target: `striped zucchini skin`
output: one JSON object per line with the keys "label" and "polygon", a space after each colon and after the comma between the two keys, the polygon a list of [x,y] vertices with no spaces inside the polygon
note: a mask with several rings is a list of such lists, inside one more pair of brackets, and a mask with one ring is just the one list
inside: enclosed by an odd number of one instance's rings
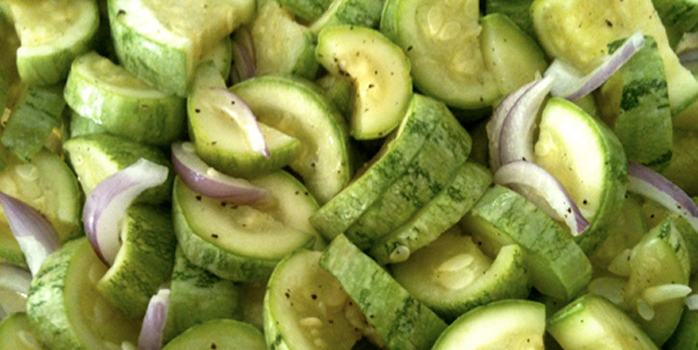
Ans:
{"label": "striped zucchini skin", "polygon": [[108,59],[92,52],[78,58],[74,61],[64,89],[64,97],[69,106],[80,115],[96,122],[110,133],[132,139],[139,142],[158,145],[168,145],[183,135],[186,124],[185,100],[175,95],[163,93],[142,82],[122,67],[114,64]]}
{"label": "striped zucchini skin", "polygon": [[113,265],[97,284],[97,290],[113,305],[119,308],[131,319],[138,319],[144,316],[151,297],[156,294],[159,288],[171,278],[176,240],[173,229],[171,214],[167,207],[159,207],[147,205],[132,205],[128,209],[122,223],[121,232],[126,232],[121,247]]}
{"label": "striped zucchini skin", "polygon": [[356,302],[385,343],[388,349],[430,349],[434,342],[448,325],[431,310],[412,296],[379,265],[372,259],[359,250],[345,235],[339,235],[334,239],[323,253],[320,259],[320,266],[337,278],[350,297]]}
{"label": "striped zucchini skin", "polygon": [[[468,160],[457,171],[450,184],[443,188],[435,198],[423,207],[408,221],[401,226],[377,241],[368,252],[379,264],[386,264],[407,259],[411,253],[427,245],[438,238],[440,234],[458,222],[463,215],[473,206],[489,187],[492,181],[492,176],[488,169],[481,165]],[[400,247],[407,247],[407,255],[400,254]]]}
{"label": "striped zucchini skin", "polygon": [[136,345],[140,327],[138,322],[128,320],[125,315],[105,301],[95,289],[93,278],[99,278],[107,269],[94,252],[87,238],[82,237],[68,242],[57,251],[47,257],[31,284],[27,301],[27,313],[32,327],[43,345],[53,350],[106,349],[109,342],[113,346],[127,342]]}
{"label": "striped zucchini skin", "polygon": [[309,22],[314,20],[321,16],[330,5],[333,0],[279,0],[278,3],[289,10],[297,17]]}
{"label": "striped zucchini skin", "polygon": [[443,116],[439,113],[441,106],[433,100],[418,94],[414,94],[402,123],[398,127],[387,139],[378,153],[365,170],[360,170],[360,175],[348,186],[319,209],[310,219],[312,224],[324,236],[330,240],[344,232],[366,212],[370,206],[379,201],[387,189],[407,172],[415,158],[419,155]]}
{"label": "striped zucchini skin", "polygon": [[481,243],[485,252],[496,252],[501,246],[509,244],[518,244],[524,249],[532,285],[542,293],[563,300],[570,300],[585,290],[591,278],[592,267],[587,257],[568,232],[548,215],[522,196],[507,187],[495,186],[487,191],[471,210],[461,221],[462,228],[473,235],[475,241]]}
{"label": "striped zucchini skin", "polygon": [[429,98],[417,97],[426,108],[422,111],[436,115],[436,125],[429,134],[418,154],[414,157],[403,174],[397,179],[382,193],[380,198],[367,209],[344,233],[351,240],[362,250],[370,248],[377,240],[393,231],[410,219],[416,212],[426,205],[444,189],[450,184],[456,171],[467,159],[470,153],[472,145],[472,140],[469,134],[459,123],[442,102]]}
{"label": "striped zucchini skin", "polygon": [[324,29],[341,25],[354,25],[369,28],[375,28],[379,25],[382,11],[385,0],[337,0],[330,3],[324,13],[311,24],[310,28],[316,36]]}

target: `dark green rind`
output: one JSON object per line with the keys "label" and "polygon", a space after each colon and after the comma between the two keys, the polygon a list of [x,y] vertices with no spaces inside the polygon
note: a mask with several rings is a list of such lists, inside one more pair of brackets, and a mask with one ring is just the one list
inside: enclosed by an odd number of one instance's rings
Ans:
{"label": "dark green rind", "polygon": [[698,29],[698,1],[694,0],[654,0],[652,1],[657,12],[668,32],[672,31],[680,34],[694,32]]}
{"label": "dark green rind", "polygon": [[161,349],[166,350],[214,349],[232,349],[263,350],[267,349],[263,333],[252,325],[242,322],[229,319],[217,319],[196,325],[184,332]]}
{"label": "dark green rind", "polygon": [[472,234],[475,241],[481,243],[484,251],[495,254],[501,246],[515,243],[522,247],[526,256],[526,263],[531,273],[531,284],[542,293],[563,300],[571,300],[585,290],[591,278],[592,267],[587,257],[565,229],[544,212],[514,191],[502,186],[495,186],[487,191],[461,221],[464,231]]}
{"label": "dark green rind", "polygon": [[56,85],[48,87],[31,86],[26,89],[17,105],[16,109],[12,111],[1,138],[2,144],[21,159],[28,161],[43,148],[52,130],[62,125],[62,114],[66,105],[61,86]]}
{"label": "dark green rind", "polygon": [[[87,164],[71,157],[71,152],[78,152],[78,150],[86,152],[94,152],[97,158],[107,159],[103,162],[118,164],[120,168],[117,171],[127,167],[142,158],[170,168],[166,181],[162,184],[144,191],[135,199],[133,203],[158,204],[170,201],[172,184],[174,180],[174,171],[172,171],[172,164],[168,154],[159,148],[133,141],[117,136],[106,134],[90,134],[72,138],[64,144],[64,150],[67,154],[73,167],[79,178],[82,172],[94,172],[89,168],[99,167],[101,162],[97,161]],[[85,192],[91,192],[91,188]]]}
{"label": "dark green rind", "polygon": [[[205,232],[195,233],[190,226],[189,221],[180,204],[185,193],[184,184],[178,177],[175,181],[172,199],[172,212],[176,237],[184,255],[190,262],[222,278],[238,282],[257,282],[267,280],[274,268],[281,259],[270,259],[257,257],[243,256],[220,247],[212,242],[205,240],[202,236]],[[308,239],[294,250],[305,248],[311,249],[315,242],[315,236],[308,235]]]}
{"label": "dark green rind", "polygon": [[276,0],[280,5],[288,9],[297,17],[307,22],[310,22],[320,17],[325,12],[332,2],[332,0]]}
{"label": "dark green rind", "polygon": [[97,289],[106,300],[123,311],[126,316],[132,319],[139,319],[144,316],[151,297],[156,294],[159,288],[169,280],[174,262],[174,252],[176,243],[170,211],[165,207],[159,207],[144,205],[134,205],[128,208],[126,215],[121,223],[122,243],[121,247],[112,266],[97,284]]}
{"label": "dark green rind", "polygon": [[492,182],[492,176],[487,168],[471,161],[467,161],[457,171],[451,183],[444,188],[435,198],[420,209],[411,219],[395,230],[377,241],[368,252],[379,264],[387,264],[392,262],[390,258],[392,252],[399,247],[407,247],[411,253],[437,239],[439,235],[453,225],[457,223],[484,193]]}
{"label": "dark green rind", "polygon": [[618,114],[613,130],[623,145],[628,161],[638,162],[660,172],[668,165],[672,154],[672,115],[670,109],[666,78],[664,73],[663,62],[653,38],[645,36],[646,44],[627,62],[618,70],[622,80],[622,95]]}
{"label": "dark green rind", "polygon": [[316,35],[326,28],[341,25],[353,25],[371,28],[377,28],[380,22],[382,12],[385,0],[336,0],[331,2],[326,11],[316,21],[311,24],[310,28]]}
{"label": "dark green rind", "polygon": [[434,342],[447,326],[435,313],[413,297],[402,287],[379,265],[369,257],[363,253],[343,235],[339,235],[334,239],[323,253],[320,259],[320,266],[325,269],[338,279],[351,298],[357,303],[377,332],[385,342],[388,348],[395,349],[430,349]]}
{"label": "dark green rind", "polygon": [[[155,96],[145,96],[151,93],[156,94],[154,87],[151,91],[145,90],[144,96],[142,87],[131,90],[129,94],[124,94],[113,86],[108,79],[100,80],[100,74],[110,74],[104,67],[99,71],[94,71],[92,67],[98,65],[105,66],[104,61],[111,63],[108,59],[93,53],[82,56],[73,61],[72,68],[67,80],[63,95],[68,105],[81,116],[92,120],[103,127],[107,132],[140,142],[157,145],[168,145],[182,136],[186,128],[186,115],[185,100],[174,95],[159,93]],[[120,75],[126,69],[112,64],[109,68],[115,71],[114,75]],[[129,88],[124,86],[119,89]]]}
{"label": "dark green rind", "polygon": [[311,224],[324,236],[329,240],[346,231],[353,223],[359,219],[368,208],[379,200],[385,191],[407,171],[415,157],[421,152],[422,148],[441,119],[441,104],[435,100],[414,93],[405,117],[397,129],[388,136],[381,149],[369,164],[367,169],[355,179],[348,186],[329,201],[310,217]]}
{"label": "dark green rind", "polygon": [[223,279],[189,262],[178,247],[175,252],[174,266],[170,286],[170,295],[168,305],[166,323],[163,336],[163,344],[167,344],[171,340],[194,325],[215,319],[230,319],[241,320],[243,316],[242,301],[242,287],[229,280]]}
{"label": "dark green rind", "polygon": [[[325,203],[342,190],[349,182],[352,175],[352,165],[349,157],[350,149],[348,128],[346,122],[326,96],[320,87],[304,79],[290,76],[277,76],[269,75],[246,80],[231,87],[230,90],[244,99],[260,121],[284,133],[301,141],[301,148],[298,155],[289,164],[292,170],[300,175],[304,184],[321,205]],[[317,117],[311,117],[307,110],[320,111]],[[328,154],[325,150],[331,150]]]}
{"label": "dark green rind", "polygon": [[698,313],[692,311],[687,308],[684,308],[681,319],[678,326],[672,335],[662,347],[665,350],[683,350],[698,349]]}
{"label": "dark green rind", "polygon": [[37,337],[34,335],[27,316],[26,313],[19,312],[11,315],[0,322],[0,349],[17,350],[42,350],[43,348],[38,341]]}
{"label": "dark green rind", "polygon": [[372,246],[381,238],[398,228],[409,220],[421,209],[429,203],[451,183],[455,174],[468,157],[472,146],[472,139],[443,103],[429,100],[432,105],[430,112],[436,114],[437,124],[427,137],[419,152],[408,166],[405,172],[388,187],[381,195],[344,233],[348,238],[362,250],[366,250]]}
{"label": "dark green rind", "polygon": [[531,38],[536,38],[536,34],[533,28],[533,23],[529,9],[534,0],[486,0],[484,8],[485,14],[502,13],[508,17]]}

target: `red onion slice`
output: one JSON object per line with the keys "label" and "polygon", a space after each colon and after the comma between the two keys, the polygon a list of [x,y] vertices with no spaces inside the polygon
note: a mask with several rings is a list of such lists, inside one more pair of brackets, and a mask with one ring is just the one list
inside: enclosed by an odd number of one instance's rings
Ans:
{"label": "red onion slice", "polygon": [[669,210],[685,218],[692,226],[698,232],[698,208],[691,198],[680,188],[663,176],[653,170],[638,163],[633,162],[629,162],[628,167],[628,190],[637,193],[653,200],[660,204]]}
{"label": "red onion slice", "polygon": [[269,151],[255,115],[242,98],[223,87],[205,87],[196,92],[197,97],[201,103],[207,104],[215,110],[221,111],[233,119],[245,132],[252,148],[256,152],[268,158],[270,157]]}
{"label": "red onion slice", "polygon": [[511,109],[514,107],[521,96],[526,93],[535,82],[535,80],[521,87],[508,95],[499,103],[490,119],[486,125],[486,130],[489,141],[490,168],[494,171],[502,165],[499,157],[500,137],[502,127]]}
{"label": "red onion slice", "polygon": [[24,255],[32,275],[36,274],[45,258],[60,247],[59,235],[48,219],[39,211],[18,199],[8,195],[4,192],[0,192],[0,201],[12,232],[18,243]]}
{"label": "red onion slice", "polygon": [[[582,233],[589,227],[589,223],[582,215],[578,207],[562,184],[549,172],[537,164],[527,161],[518,160],[503,165],[494,173],[494,180],[496,184],[509,186],[537,205],[555,219],[562,220],[569,226],[573,235],[578,235]],[[540,203],[541,198],[546,203]]]}
{"label": "red onion slice", "polygon": [[583,97],[600,86],[607,80],[624,64],[645,44],[645,38],[641,32],[636,32],[627,39],[612,55],[608,56],[604,62],[592,72],[585,76],[578,72],[574,67],[559,60],[555,60],[546,71],[544,76],[556,76],[556,83],[551,92],[554,97],[563,97],[569,100],[576,100]]}
{"label": "red onion slice", "polygon": [[0,263],[0,289],[16,293],[26,297],[32,280],[32,276],[29,272],[22,268],[7,264]]}
{"label": "red onion slice", "polygon": [[233,84],[235,84],[251,78],[256,75],[256,53],[253,39],[250,31],[244,28],[238,28],[235,33],[235,39],[232,44],[232,54],[233,66],[231,72],[231,80]]}
{"label": "red onion slice", "polygon": [[86,200],[83,211],[83,222],[86,234],[96,253],[108,266],[112,265],[120,247],[119,224],[125,214],[126,210],[138,195],[149,188],[157,186],[165,182],[169,171],[167,167],[142,158],[130,166],[119,171],[97,184]]}
{"label": "red onion slice", "polygon": [[680,53],[678,56],[680,63],[686,68],[690,70],[694,74],[698,73],[698,48],[694,48]]}
{"label": "red onion slice", "polygon": [[208,165],[196,155],[194,147],[191,142],[177,142],[172,145],[172,159],[175,171],[190,189],[204,196],[229,200],[231,203],[241,205],[256,205],[264,203],[268,200],[270,196],[269,191],[255,186],[245,179],[236,178],[220,173]]}
{"label": "red onion slice", "polygon": [[499,156],[501,164],[505,164],[517,160],[532,160],[534,156],[533,147],[534,132],[539,109],[549,92],[555,81],[554,77],[549,76],[536,80],[519,98],[509,112],[503,124],[500,137]]}
{"label": "red onion slice", "polygon": [[170,294],[170,290],[166,288],[162,288],[153,296],[152,296],[147,307],[141,330],[139,337],[138,346],[138,350],[160,350],[162,347],[163,336],[165,327]]}

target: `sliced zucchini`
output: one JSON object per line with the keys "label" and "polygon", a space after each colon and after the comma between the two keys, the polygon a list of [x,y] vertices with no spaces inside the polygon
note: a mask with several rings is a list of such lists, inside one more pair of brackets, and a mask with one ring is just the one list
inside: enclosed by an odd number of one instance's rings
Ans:
{"label": "sliced zucchini", "polygon": [[547,103],[543,110],[539,127],[539,137],[535,144],[534,162],[546,169],[562,183],[580,209],[581,213],[590,223],[590,227],[582,235],[575,236],[575,240],[585,252],[592,253],[610,232],[604,228],[616,219],[622,205],[627,187],[627,162],[622,145],[613,132],[602,122],[590,116],[579,107],[569,101],[559,98],[552,98]]}
{"label": "sliced zucchini", "polygon": [[48,256],[32,282],[27,301],[27,313],[32,328],[42,344],[53,349],[77,350],[118,348],[127,342],[133,346],[137,344],[140,327],[139,322],[128,319],[120,310],[112,306],[100,295],[95,286],[98,281],[108,269],[94,252],[87,238],[82,237],[67,243],[54,253]]}
{"label": "sliced zucchini", "polygon": [[236,348],[254,350],[263,350],[267,349],[262,332],[253,326],[243,322],[227,319],[215,319],[192,327],[171,341],[162,348],[164,350],[184,350],[204,348],[209,349],[231,349]]}
{"label": "sliced zucchini", "polygon": [[23,350],[42,350],[43,348],[34,334],[27,316],[25,312],[19,312],[3,319],[0,323],[0,348],[4,349]]}
{"label": "sliced zucchini", "polygon": [[584,349],[615,350],[633,349],[644,350],[659,349],[641,328],[627,315],[610,302],[602,297],[591,294],[587,294],[570,303],[548,320],[546,329],[565,350],[580,350]]}
{"label": "sliced zucchini", "polygon": [[319,236],[308,222],[308,218],[317,208],[317,203],[301,183],[288,173],[281,171],[250,181],[255,185],[268,189],[274,197],[274,203],[264,207],[239,206],[230,204],[223,200],[204,197],[192,191],[179,178],[175,181],[173,197],[173,213],[177,238],[185,256],[193,263],[223,278],[241,282],[252,281],[260,281],[268,278],[277,263],[288,254],[300,248],[312,248]]}
{"label": "sliced zucchini", "polygon": [[276,0],[279,4],[290,11],[298,18],[304,21],[313,21],[322,15],[329,6],[332,0]]}
{"label": "sliced zucchini", "polygon": [[403,49],[412,64],[412,76],[416,87],[423,93],[441,100],[450,106],[465,109],[477,109],[490,106],[501,96],[495,77],[485,64],[481,50],[479,1],[469,0],[448,1],[402,0],[387,0],[383,12],[379,30]]}
{"label": "sliced zucchini", "polygon": [[290,136],[300,140],[301,146],[299,153],[289,164],[292,170],[300,175],[305,185],[320,204],[327,202],[347,185],[352,175],[352,165],[349,158],[349,139],[347,127],[344,120],[324,94],[320,88],[302,79],[278,76],[263,76],[247,80],[230,88],[232,92],[238,94],[250,107],[260,121]]}
{"label": "sliced zucchini", "polygon": [[50,85],[61,83],[68,75],[72,61],[83,53],[90,51],[99,26],[99,12],[96,0],[61,1],[57,0],[41,0],[32,2],[16,1],[8,2],[9,12],[14,22],[17,33],[21,41],[21,45],[17,52],[17,68],[22,81],[30,85]]}
{"label": "sliced zucchini", "polygon": [[243,316],[243,306],[242,302],[243,290],[241,286],[229,280],[223,279],[193,264],[187,260],[180,248],[176,248],[174,258],[174,265],[170,285],[170,296],[167,308],[167,315],[163,338],[163,345],[194,325],[217,319],[233,319],[240,320]]}
{"label": "sliced zucchini", "polygon": [[171,278],[176,240],[172,224],[171,212],[165,207],[158,207],[147,205],[132,205],[128,209],[120,225],[121,246],[112,265],[102,278],[97,282],[96,287],[98,291],[107,301],[121,310],[128,317],[132,319],[140,319],[144,316],[151,297],[157,293],[159,288]]}
{"label": "sliced zucchini", "polygon": [[669,165],[660,173],[691,196],[698,196],[698,179],[695,175],[698,171],[698,152],[694,152],[698,147],[698,127],[695,131],[683,130],[673,129],[673,137],[672,158]]}
{"label": "sliced zucchini", "polygon": [[319,265],[340,281],[341,285],[347,293],[358,305],[387,348],[402,349],[430,349],[437,338],[448,325],[432,311],[411,295],[380,266],[372,259],[363,253],[343,235],[338,235],[321,255]]}
{"label": "sliced zucchini", "polygon": [[525,33],[532,38],[536,37],[529,9],[534,0],[486,0],[484,10],[486,15],[501,13],[509,18]]}
{"label": "sliced zucchini", "polygon": [[467,161],[457,171],[451,183],[443,188],[435,198],[424,206],[409,220],[397,229],[377,241],[368,252],[379,264],[397,263],[408,259],[411,254],[435,240],[445,231],[458,222],[463,216],[475,203],[487,189],[493,180],[489,171],[482,166],[471,161]]}
{"label": "sliced zucchini", "polygon": [[395,128],[404,116],[412,94],[412,80],[410,76],[410,62],[400,48],[377,30],[356,26],[344,25],[326,29],[318,37],[318,44],[315,55],[321,65],[332,74],[350,77],[353,81],[356,92],[350,123],[350,130],[353,137],[360,140],[382,138]]}
{"label": "sliced zucchini", "polygon": [[495,186],[487,191],[471,210],[460,222],[465,231],[472,234],[474,240],[487,255],[496,256],[501,247],[510,244],[519,244],[524,251],[525,260],[530,272],[530,283],[541,293],[566,301],[578,296],[585,289],[591,278],[592,267],[587,257],[568,232],[539,208],[514,191],[502,186]]}
{"label": "sliced zucchini", "polygon": [[332,0],[327,7],[321,16],[314,20],[310,25],[310,29],[317,35],[323,30],[334,26],[347,25],[358,26],[368,28],[377,28],[379,24],[382,10],[385,0]]}
{"label": "sliced zucchini", "polygon": [[545,308],[543,304],[531,301],[511,299],[493,302],[474,309],[461,316],[447,328],[434,345],[433,350],[444,350],[467,349],[488,350],[523,349],[540,350],[544,349],[543,338],[545,331]]}
{"label": "sliced zucchini", "polygon": [[390,265],[390,270],[396,279],[408,292],[433,310],[445,320],[450,323],[464,313],[478,306],[504,299],[526,299],[530,291],[527,268],[524,261],[524,254],[521,248],[516,244],[503,246],[496,257],[488,257],[477,247],[472,238],[457,225],[442,234],[435,241],[411,255],[405,262]]}
{"label": "sliced zucchini", "polygon": [[608,52],[607,44],[628,37],[639,30],[645,35],[652,36],[656,42],[663,62],[669,96],[670,109],[673,115],[686,108],[698,98],[698,82],[690,72],[681,65],[668,40],[666,31],[651,1],[638,0],[616,1],[609,2],[605,0],[535,0],[531,7],[531,14],[536,32],[541,45],[550,57],[563,59],[587,74],[598,66]]}
{"label": "sliced zucchini", "polygon": [[95,52],[91,52],[77,58],[74,62],[64,89],[66,103],[81,116],[90,119],[104,128],[107,132],[140,142],[158,145],[168,145],[182,136],[186,126],[185,100],[172,94],[163,93],[142,81],[122,67]]}
{"label": "sliced zucchini", "polygon": [[267,344],[270,349],[314,349],[331,348],[339,350],[350,350],[358,340],[362,338],[362,333],[367,326],[365,316],[340,285],[339,281],[318,265],[322,252],[302,250],[290,255],[279,263],[270,278],[264,300],[264,328]]}
{"label": "sliced zucchini", "polygon": [[[77,176],[84,193],[87,197],[101,181],[117,172],[131,165],[141,158],[147,159],[155,163],[172,168],[171,161],[167,153],[156,147],[133,141],[120,137],[102,133],[86,135],[72,138],[65,143],[63,147]],[[168,178],[163,184],[145,191],[138,196],[136,201],[140,203],[158,204],[169,200],[171,196],[171,189],[174,176],[174,171],[168,171]]]}

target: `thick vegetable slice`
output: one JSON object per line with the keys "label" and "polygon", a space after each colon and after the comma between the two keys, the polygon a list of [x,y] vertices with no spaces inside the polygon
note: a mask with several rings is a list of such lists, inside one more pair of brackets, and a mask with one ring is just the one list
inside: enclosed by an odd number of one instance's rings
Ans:
{"label": "thick vegetable slice", "polygon": [[42,350],[43,348],[36,337],[33,333],[27,314],[23,312],[13,313],[10,317],[3,319],[0,323],[0,348],[4,349],[23,350]]}
{"label": "thick vegetable slice", "polygon": [[234,320],[226,319],[213,320],[194,326],[171,341],[162,350],[183,350],[204,348],[211,349],[229,349],[236,348],[254,350],[265,350],[266,346],[262,332],[253,326],[249,324]]}
{"label": "thick vegetable slice", "polygon": [[432,311],[412,296],[379,265],[373,260],[362,252],[343,235],[338,235],[323,253],[320,259],[320,266],[337,278],[347,293],[357,304],[388,348],[403,349],[430,349],[436,339],[446,327],[446,323]]}

